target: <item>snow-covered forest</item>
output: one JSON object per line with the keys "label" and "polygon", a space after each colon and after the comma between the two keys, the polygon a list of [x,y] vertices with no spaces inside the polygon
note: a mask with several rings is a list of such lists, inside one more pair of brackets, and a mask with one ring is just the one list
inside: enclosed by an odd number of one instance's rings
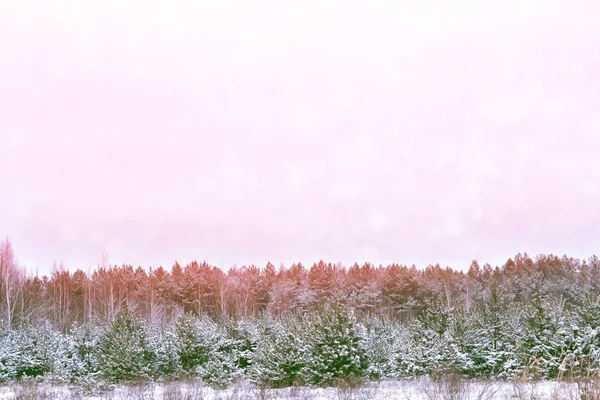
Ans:
{"label": "snow-covered forest", "polygon": [[247,266],[224,271],[202,262],[148,270],[127,265],[117,267],[105,263],[89,274],[81,270],[71,272],[56,267],[50,276],[31,276],[18,266],[9,240],[2,242],[0,253],[0,380],[7,382],[40,375],[61,382],[86,386],[100,382],[117,383],[129,381],[199,378],[208,386],[224,388],[243,378],[258,387],[282,388],[300,385],[326,386],[363,384],[372,381],[442,375],[509,380],[517,376],[558,379],[588,376],[600,368],[600,260],[594,256],[585,260],[544,255],[533,258],[521,253],[497,268],[473,262],[466,273],[434,265],[424,269],[399,265],[377,266],[368,264],[345,267],[322,262],[306,267],[297,263],[288,268]]}

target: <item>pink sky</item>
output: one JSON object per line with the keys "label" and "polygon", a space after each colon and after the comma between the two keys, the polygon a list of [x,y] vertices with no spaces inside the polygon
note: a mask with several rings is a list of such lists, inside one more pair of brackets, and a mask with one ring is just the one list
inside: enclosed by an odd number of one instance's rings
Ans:
{"label": "pink sky", "polygon": [[54,260],[71,269],[93,267],[105,251],[112,262],[146,266],[205,259],[217,265],[320,260],[416,263],[420,266],[437,262],[463,269],[475,258],[499,263],[518,252],[567,254],[582,257],[599,252],[600,232],[600,1],[509,0],[403,1],[142,1],[20,0],[1,5],[0,16],[0,235],[11,237],[19,261],[31,270],[49,271]]}

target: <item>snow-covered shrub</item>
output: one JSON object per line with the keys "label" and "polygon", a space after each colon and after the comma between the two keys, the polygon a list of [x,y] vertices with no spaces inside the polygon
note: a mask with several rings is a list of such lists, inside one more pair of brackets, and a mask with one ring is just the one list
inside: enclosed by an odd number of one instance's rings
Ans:
{"label": "snow-covered shrub", "polygon": [[396,361],[399,356],[400,341],[405,340],[404,329],[391,321],[387,318],[379,317],[367,317],[359,327],[361,330],[361,335],[364,339],[368,364],[367,377],[372,380],[387,379],[392,379],[396,377],[397,373],[397,365]]}
{"label": "snow-covered shrub", "polygon": [[244,376],[252,361],[252,356],[256,346],[257,334],[255,325],[248,320],[235,321],[229,318],[224,318],[219,321],[219,334],[217,338],[217,348],[208,361],[199,368],[200,374],[204,382],[214,387],[225,387]]}
{"label": "snow-covered shrub", "polygon": [[118,382],[126,380],[131,380],[139,378],[145,378],[150,376],[155,357],[148,345],[146,328],[141,322],[137,320],[128,312],[121,312],[116,318],[114,322],[110,324],[106,330],[99,338],[97,348],[97,357],[100,370],[105,377],[112,381]]}
{"label": "snow-covered shrub", "polygon": [[18,348],[17,334],[12,331],[7,331],[2,329],[0,332],[0,382],[5,382],[16,378],[17,374],[17,367],[19,355]]}
{"label": "snow-covered shrub", "polygon": [[366,376],[368,369],[368,363],[364,340],[359,334],[352,310],[342,305],[332,305],[325,307],[323,311],[312,314],[303,321],[303,332],[310,350],[308,362],[303,371],[304,378],[310,383],[321,386],[330,385],[337,381],[351,381],[356,382],[361,380]]}
{"label": "snow-covered shrub", "polygon": [[68,335],[59,334],[55,336],[56,342],[54,347],[53,374],[53,379],[64,382],[73,383],[83,376],[87,375],[82,361],[79,357],[72,336]]}
{"label": "snow-covered shrub", "polygon": [[73,364],[77,362],[75,358],[74,350],[68,337],[50,328],[41,327],[36,329],[30,329],[19,331],[2,332],[0,340],[0,379],[4,381],[29,377],[37,377],[52,373],[56,380],[71,381]]}
{"label": "snow-covered shrub", "polygon": [[246,319],[235,321],[230,318],[225,318],[219,321],[223,329],[218,351],[219,353],[229,355],[226,357],[232,359],[236,369],[244,373],[252,361],[252,355],[255,350],[258,334],[256,324]]}
{"label": "snow-covered shrub", "polygon": [[465,338],[472,363],[471,368],[466,372],[472,377],[487,377],[492,376],[504,378],[512,377],[517,372],[515,369],[517,365],[516,359],[517,333],[520,323],[517,312],[501,306],[496,290],[492,289],[487,298],[483,301],[467,316],[470,327]]}
{"label": "snow-covered shrub", "polygon": [[205,363],[198,368],[198,372],[203,381],[210,387],[222,389],[226,388],[232,384],[236,379],[241,378],[242,375],[232,359],[225,354],[217,354],[213,357],[212,357]]}
{"label": "snow-covered shrub", "polygon": [[183,371],[189,374],[196,374],[197,368],[207,362],[213,356],[219,345],[220,332],[216,324],[209,317],[198,318],[190,314],[185,314],[177,320],[175,332],[176,338],[176,352],[179,358]]}
{"label": "snow-covered shrub", "polygon": [[16,374],[16,378],[41,376],[54,371],[54,364],[55,358],[61,356],[58,344],[60,334],[46,327],[35,329],[29,329],[16,333],[16,349],[14,366]]}
{"label": "snow-covered shrub", "polygon": [[150,328],[147,341],[150,352],[154,355],[154,362],[151,371],[151,375],[154,377],[177,376],[181,371],[181,366],[177,350],[177,339],[175,333],[172,331],[167,329],[163,330],[156,328]]}
{"label": "snow-covered shrub", "polygon": [[452,311],[438,304],[431,304],[418,315],[418,320],[409,326],[409,340],[405,349],[399,360],[400,368],[404,375],[415,376],[434,373],[454,373],[458,369],[456,348],[453,344],[453,338],[450,330],[452,322]]}
{"label": "snow-covered shrub", "polygon": [[556,377],[559,373],[569,355],[574,353],[575,341],[571,325],[566,316],[543,303],[540,299],[536,300],[526,307],[521,319],[521,325],[519,355],[521,365],[531,366],[530,372],[539,377],[552,378]]}
{"label": "snow-covered shrub", "polygon": [[569,358],[568,363],[565,367],[571,375],[596,375],[600,374],[600,296],[595,294],[587,296],[576,310],[571,320],[571,330],[573,334],[574,340],[572,353]]}
{"label": "snow-covered shrub", "polygon": [[71,329],[70,336],[79,361],[79,369],[82,375],[94,375],[99,372],[99,368],[96,349],[98,345],[98,341],[101,333],[99,329],[88,325],[84,325],[80,326],[76,325]]}
{"label": "snow-covered shrub", "polygon": [[261,331],[261,335],[254,353],[251,367],[249,368],[248,373],[253,383],[263,387],[281,388],[305,383],[303,373],[308,363],[311,350],[302,329],[299,319],[288,315],[284,317],[279,321],[268,320]]}
{"label": "snow-covered shrub", "polygon": [[311,384],[325,386],[341,381],[359,382],[369,374],[366,333],[356,322],[351,309],[339,306],[328,306],[324,310],[305,315],[297,314],[290,314],[275,321],[267,321],[261,333],[248,374],[253,383],[263,386],[279,388],[295,385]]}
{"label": "snow-covered shrub", "polygon": [[223,387],[228,385],[236,379],[241,377],[250,364],[255,345],[255,334],[251,323],[244,321],[238,322],[228,319],[222,319],[218,323],[205,316],[198,318],[192,315],[186,314],[179,319],[176,326],[176,349],[183,371],[188,374],[200,376],[207,384],[217,387]]}

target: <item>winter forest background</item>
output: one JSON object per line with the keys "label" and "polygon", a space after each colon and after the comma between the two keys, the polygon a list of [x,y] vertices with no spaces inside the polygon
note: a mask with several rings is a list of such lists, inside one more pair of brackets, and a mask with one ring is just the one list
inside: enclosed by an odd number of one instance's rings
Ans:
{"label": "winter forest background", "polygon": [[148,271],[128,265],[114,266],[105,263],[89,274],[81,270],[72,272],[56,267],[49,276],[30,276],[17,265],[9,239],[0,246],[0,317],[0,380],[7,381],[33,376],[49,376],[64,382],[83,384],[102,379],[111,382],[144,379],[199,377],[209,386],[224,387],[241,377],[263,387],[285,387],[295,385],[331,386],[342,381],[351,383],[443,373],[459,374],[463,376],[507,379],[527,371],[532,377],[555,378],[565,374],[587,373],[600,367],[600,260],[594,256],[585,260],[549,255],[530,256],[520,253],[498,268],[473,262],[466,273],[434,265],[423,270],[402,265],[375,266],[368,264],[345,267],[320,261],[309,267],[297,263],[286,269],[272,265],[235,267],[226,272],[205,263],[174,264],[169,271],[161,267]]}

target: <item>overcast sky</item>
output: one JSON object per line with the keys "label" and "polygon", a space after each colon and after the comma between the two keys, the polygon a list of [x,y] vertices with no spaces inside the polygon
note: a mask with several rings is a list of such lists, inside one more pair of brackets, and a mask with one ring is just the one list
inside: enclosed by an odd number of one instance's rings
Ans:
{"label": "overcast sky", "polygon": [[0,234],[11,239],[19,262],[32,270],[49,271],[54,260],[71,269],[93,267],[104,252],[112,263],[151,266],[206,260],[217,265],[318,260],[417,263],[418,267],[437,262],[459,268],[468,267],[472,259],[501,263],[518,252],[567,254],[583,258],[599,252],[600,234],[600,1],[471,0],[375,1],[188,0],[150,1],[8,0],[0,8]]}

